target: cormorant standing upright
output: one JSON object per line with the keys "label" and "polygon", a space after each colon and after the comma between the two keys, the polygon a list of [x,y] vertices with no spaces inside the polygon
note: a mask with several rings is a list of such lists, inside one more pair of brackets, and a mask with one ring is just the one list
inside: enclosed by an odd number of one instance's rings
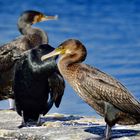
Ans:
{"label": "cormorant standing upright", "polygon": [[52,52],[46,55],[45,55],[40,59],[45,60],[53,56],[60,55],[60,58],[58,62],[58,66],[60,71],[62,75],[69,83],[81,98],[87,103],[94,109],[95,109],[97,113],[104,117],[106,124],[105,138],[107,140],[111,138],[111,129],[116,123],[118,124],[129,125],[140,123],[140,102],[136,100],[128,90],[118,81],[114,78],[98,69],[82,63],[85,60],[87,53],[86,49],[82,43],[78,40],[73,39],[69,39],[60,44],[58,48],[57,48]]}
{"label": "cormorant standing upright", "polygon": [[16,105],[17,113],[23,117],[23,119],[22,123],[20,127],[29,126],[33,124],[38,126],[39,122],[39,115],[41,114],[45,115],[50,109],[53,106],[54,102],[56,107],[59,107],[64,91],[65,85],[63,77],[60,74],[55,61],[55,58],[52,58],[47,61],[43,62],[41,61],[41,57],[47,53],[51,52],[54,48],[47,44],[43,44],[45,45],[40,45],[40,46],[28,51],[21,59],[16,65],[15,69],[14,88],[15,101]]}
{"label": "cormorant standing upright", "polygon": [[16,62],[20,57],[21,54],[26,51],[35,47],[39,45],[48,43],[48,37],[46,33],[42,30],[38,28],[32,27],[32,24],[43,21],[58,18],[55,16],[46,16],[42,13],[37,11],[29,10],[22,13],[18,20],[18,28],[22,36],[21,36],[10,42],[1,46],[0,47],[0,100],[8,99],[9,98],[13,98],[12,84],[13,80],[14,70],[14,66]]}

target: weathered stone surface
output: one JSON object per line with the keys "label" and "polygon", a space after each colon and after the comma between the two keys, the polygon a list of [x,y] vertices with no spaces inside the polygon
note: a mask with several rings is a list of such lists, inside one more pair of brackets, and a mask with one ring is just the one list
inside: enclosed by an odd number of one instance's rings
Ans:
{"label": "weathered stone surface", "polygon": [[[104,132],[105,124],[103,120],[102,119],[98,119],[94,117],[90,117],[67,115],[55,114],[47,115],[41,119],[43,123],[43,125],[39,127],[28,127],[20,129],[17,127],[20,125],[21,121],[21,117],[17,115],[17,113],[13,111],[0,111],[0,140],[98,140],[102,138]],[[140,124],[133,126],[122,126],[118,125],[117,124],[115,128],[113,128],[113,139],[116,140],[140,140]]]}

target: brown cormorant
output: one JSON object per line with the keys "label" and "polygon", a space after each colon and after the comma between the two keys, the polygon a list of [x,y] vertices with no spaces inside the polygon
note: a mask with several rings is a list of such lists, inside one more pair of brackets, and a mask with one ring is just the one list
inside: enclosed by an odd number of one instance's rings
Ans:
{"label": "brown cormorant", "polygon": [[53,105],[54,103],[56,107],[59,107],[64,91],[65,85],[63,77],[60,74],[55,61],[55,58],[52,58],[47,61],[43,62],[41,60],[41,56],[54,50],[54,48],[47,44],[44,44],[30,50],[18,61],[15,68],[15,72],[14,85],[13,87],[14,91],[15,101],[17,113],[23,117],[23,119],[22,123],[20,127],[36,125],[40,124],[39,123],[39,118],[40,114],[41,114],[45,115],[50,109]]}
{"label": "brown cormorant", "polygon": [[69,83],[82,99],[87,103],[93,108],[95,109],[97,113],[104,117],[106,124],[105,136],[108,140],[111,136],[111,129],[117,122],[117,124],[128,125],[140,123],[140,102],[136,100],[130,92],[118,81],[114,78],[98,69],[82,63],[81,62],[85,60],[87,53],[86,49],[83,44],[79,41],[77,40],[71,39],[64,42],[57,48],[52,52],[49,54],[45,55],[40,59],[45,60],[51,57],[51,56],[60,55],[60,58],[58,62],[58,66],[60,71],[63,76]]}
{"label": "brown cormorant", "polygon": [[49,43],[48,42],[48,37],[46,33],[42,30],[38,28],[32,27],[32,24],[43,21],[58,18],[55,16],[45,16],[43,13],[35,11],[30,10],[22,13],[18,20],[18,28],[22,36],[8,43],[1,46],[0,47],[0,100],[11,98],[13,98],[12,86],[11,86],[12,84],[14,72],[14,67],[15,63],[19,57],[22,53],[41,44]]}

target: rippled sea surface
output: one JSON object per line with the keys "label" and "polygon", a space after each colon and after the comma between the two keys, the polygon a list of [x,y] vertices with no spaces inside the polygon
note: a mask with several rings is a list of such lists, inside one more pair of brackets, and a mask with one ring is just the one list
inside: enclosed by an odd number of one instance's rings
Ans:
{"label": "rippled sea surface", "polygon": [[[49,37],[49,41],[52,46],[56,47],[63,41],[69,38],[74,38],[78,39],[83,42],[87,49],[88,53],[85,63],[87,63],[98,68],[103,71],[113,76],[123,83],[134,95],[140,101],[140,7],[139,9],[140,3],[138,0],[96,0],[54,0],[56,1],[48,0],[39,0],[41,1],[33,0],[28,1],[16,0],[6,0],[4,1],[0,0],[0,44],[8,42],[20,35],[17,29],[16,23],[18,17],[22,11],[32,9],[41,11],[49,15],[53,15],[57,14],[59,17],[59,21],[50,21],[42,23],[38,23],[36,26],[41,28],[47,32]],[[76,94],[71,87],[67,84],[65,92],[61,105],[59,109],[57,109],[54,106],[50,112],[55,112],[71,114],[90,115],[97,115],[91,107],[90,107]],[[8,102],[3,100],[0,104],[0,108],[8,108]]]}

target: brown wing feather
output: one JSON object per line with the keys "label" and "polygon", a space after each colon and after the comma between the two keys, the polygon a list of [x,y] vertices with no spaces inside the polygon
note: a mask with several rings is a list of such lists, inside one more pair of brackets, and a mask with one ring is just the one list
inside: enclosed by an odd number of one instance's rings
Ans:
{"label": "brown wing feather", "polygon": [[[14,71],[15,62],[20,59],[25,52],[26,51],[41,44],[42,44],[42,37],[40,35],[40,30],[38,30],[38,32],[30,34],[23,36],[21,36],[10,42],[1,46],[0,47],[0,99],[7,99],[12,90],[12,84],[11,86],[13,79],[13,74],[14,76],[13,69]],[[45,34],[44,35],[45,37]]]}
{"label": "brown wing feather", "polygon": [[27,46],[29,50],[30,45],[29,38],[28,40],[27,36],[20,36],[22,37],[18,38],[15,40],[9,43],[5,44],[1,46],[0,47],[0,69],[1,73],[3,71],[9,70],[12,67],[19,56],[20,54],[26,50],[28,49],[26,48]]}
{"label": "brown wing feather", "polygon": [[136,114],[140,114],[140,104],[131,94],[122,84],[115,79],[103,72],[95,68],[93,68],[87,65],[81,64],[81,68],[80,66],[78,73],[83,76],[82,77],[78,75],[77,76],[78,79],[80,84],[83,88],[86,88],[87,94],[90,94],[93,99],[102,100],[110,103],[122,111],[129,113]]}
{"label": "brown wing feather", "polygon": [[1,46],[0,47],[0,100],[5,99],[12,97],[13,97],[12,88],[12,83],[13,79],[14,71],[15,62],[19,59],[20,59],[22,53],[24,52],[31,47],[30,43],[29,36],[22,36],[18,38],[9,43],[5,44]]}

